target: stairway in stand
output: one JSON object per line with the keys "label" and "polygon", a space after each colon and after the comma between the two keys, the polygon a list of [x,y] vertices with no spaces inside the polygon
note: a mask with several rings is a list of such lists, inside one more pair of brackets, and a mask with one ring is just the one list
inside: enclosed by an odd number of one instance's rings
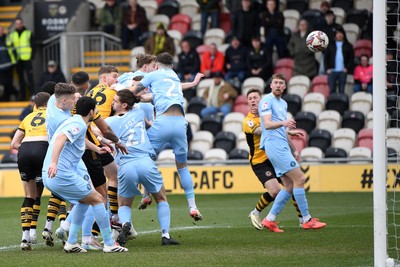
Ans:
{"label": "stairway in stand", "polygon": [[22,9],[24,7],[20,6],[0,6],[0,26],[2,26],[5,30],[6,28],[6,32],[9,30],[7,30],[11,25],[12,23],[17,17],[19,13]]}

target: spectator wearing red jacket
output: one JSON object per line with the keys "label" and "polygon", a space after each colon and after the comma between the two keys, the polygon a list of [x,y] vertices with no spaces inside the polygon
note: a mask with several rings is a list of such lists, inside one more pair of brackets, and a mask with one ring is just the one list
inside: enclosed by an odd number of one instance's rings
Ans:
{"label": "spectator wearing red jacket", "polygon": [[214,73],[219,72],[224,73],[224,61],[225,61],[223,53],[219,52],[215,43],[211,43],[213,44],[210,44],[209,51],[204,52],[204,53],[201,60],[201,66],[200,71],[204,74],[206,78],[210,78],[211,77],[211,73]]}
{"label": "spectator wearing red jacket", "polygon": [[361,55],[360,60],[360,65],[355,66],[354,75],[354,86],[353,91],[356,92],[362,91],[371,93],[372,95],[373,71],[373,66],[369,64],[369,57],[366,55]]}

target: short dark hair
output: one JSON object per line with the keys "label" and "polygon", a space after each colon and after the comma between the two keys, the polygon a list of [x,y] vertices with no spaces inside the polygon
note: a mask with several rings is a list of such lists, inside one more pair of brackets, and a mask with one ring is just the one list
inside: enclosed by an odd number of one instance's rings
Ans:
{"label": "short dark hair", "polygon": [[40,90],[41,92],[45,92],[51,95],[53,95],[55,90],[56,82],[52,81],[47,81],[49,82],[45,82],[41,87]]}
{"label": "short dark hair", "polygon": [[261,97],[262,93],[261,90],[257,88],[253,88],[249,89],[246,95],[248,98],[249,94],[254,93],[258,93]]}
{"label": "short dark hair", "polygon": [[61,83],[57,83],[55,87],[55,91],[54,93],[56,98],[58,98],[64,95],[71,95],[75,93],[76,91],[75,87],[74,86],[70,84],[63,83],[59,82]]}
{"label": "short dark hair", "polygon": [[40,92],[36,94],[34,98],[34,102],[37,108],[42,107],[48,106],[47,105],[47,103],[50,97],[50,94],[46,92]]}
{"label": "short dark hair", "polygon": [[87,73],[83,71],[78,71],[80,72],[73,73],[71,81],[72,79],[73,84],[79,86],[84,84],[88,82],[89,81],[89,77],[88,73]]}
{"label": "short dark hair", "polygon": [[98,76],[101,76],[103,74],[108,74],[113,72],[117,72],[118,74],[118,70],[115,66],[111,65],[100,66],[98,73]]}
{"label": "short dark hair", "polygon": [[156,62],[158,62],[164,65],[172,65],[173,61],[173,57],[167,52],[163,52],[156,56]]}
{"label": "short dark hair", "polygon": [[83,117],[88,115],[90,111],[95,109],[96,107],[96,102],[93,98],[85,96],[79,98],[76,104],[76,114],[83,116]]}
{"label": "short dark hair", "polygon": [[135,76],[133,79],[133,81],[141,81],[142,80],[144,76],[143,75],[141,76]]}
{"label": "short dark hair", "polygon": [[136,67],[140,69],[141,68],[146,64],[150,64],[153,60],[154,62],[156,58],[154,55],[144,54],[138,54],[136,57],[137,62]]}
{"label": "short dark hair", "polygon": [[138,99],[134,96],[133,92],[132,92],[128,89],[123,89],[117,92],[117,96],[118,96],[121,103],[126,103],[128,107],[127,108],[128,110],[132,109],[133,105],[138,102]]}
{"label": "short dark hair", "polygon": [[271,82],[273,79],[279,79],[285,81],[285,83],[287,83],[286,79],[284,75],[280,73],[275,73],[277,74],[273,74],[271,78]]}

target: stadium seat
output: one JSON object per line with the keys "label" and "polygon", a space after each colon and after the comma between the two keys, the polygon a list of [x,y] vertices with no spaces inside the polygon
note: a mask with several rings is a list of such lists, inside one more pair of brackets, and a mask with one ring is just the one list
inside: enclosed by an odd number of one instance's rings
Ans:
{"label": "stadium seat", "polygon": [[309,136],[308,142],[308,146],[311,147],[316,147],[320,148],[323,152],[325,152],[327,148],[331,146],[332,140],[330,132],[326,130],[318,129],[314,129]]}
{"label": "stadium seat", "polygon": [[398,158],[398,154],[397,152],[394,148],[390,147],[387,147],[387,151],[388,159],[389,162],[396,162],[397,156]]}
{"label": "stadium seat", "polygon": [[225,33],[227,36],[231,31],[231,14],[229,13],[224,12],[220,12],[219,19],[219,28],[221,28]]}
{"label": "stadium seat", "polygon": [[249,159],[249,155],[248,151],[240,149],[234,148],[229,154],[229,158],[230,160],[234,160]]}
{"label": "stadium seat", "polygon": [[158,7],[157,12],[158,14],[162,14],[168,16],[170,19],[175,15],[179,13],[179,5],[178,1],[174,0],[169,0],[167,1],[163,1]]}
{"label": "stadium seat", "polygon": [[349,9],[351,10],[346,10],[347,15],[346,16],[346,23],[353,23],[358,25],[360,29],[364,27],[367,23],[369,17],[369,13],[367,10],[357,9]]}
{"label": "stadium seat", "polygon": [[329,94],[326,105],[326,110],[333,110],[338,111],[342,116],[347,109],[348,111],[349,105],[349,97],[345,94],[338,93],[334,93],[330,95]]}
{"label": "stadium seat", "polygon": [[398,153],[400,150],[400,129],[398,128],[388,128],[386,133],[387,137],[387,147],[391,147],[395,149]]}
{"label": "stadium seat", "polygon": [[331,7],[331,9],[334,13],[335,17],[335,22],[340,25],[342,25],[343,24],[345,20],[346,14],[345,10],[344,10],[340,7]]}
{"label": "stadium seat", "polygon": [[366,147],[355,147],[351,149],[349,153],[349,158],[356,159],[371,159],[372,157],[372,153],[370,149]]}
{"label": "stadium seat", "polygon": [[291,77],[292,79],[294,64],[294,60],[291,58],[283,58],[276,61],[274,69],[274,73],[280,73],[284,75],[286,79],[286,81],[290,81]]}
{"label": "stadium seat", "polygon": [[223,122],[223,131],[226,131],[234,133],[237,136],[244,131],[243,130],[242,124],[245,117],[242,113],[234,112],[230,112],[232,113],[227,114],[224,119]]}
{"label": "stadium seat", "polygon": [[[203,44],[203,40],[201,32],[197,30],[192,30],[191,30],[187,32],[184,37],[183,40],[185,40],[189,42],[191,47],[194,48],[195,48],[200,45]],[[191,28],[193,29],[193,27]]]}
{"label": "stadium seat", "polygon": [[236,147],[236,135],[233,133],[231,132],[221,131],[215,136],[214,143],[214,148],[221,148],[225,150],[228,154]]}
{"label": "stadium seat", "polygon": [[367,115],[367,120],[366,125],[367,123],[366,128],[371,128],[372,130],[373,126],[373,111],[370,111]]}
{"label": "stadium seat", "polygon": [[400,110],[398,109],[397,109],[393,111],[392,112],[390,116],[390,123],[389,127],[394,128],[400,128]]}
{"label": "stadium seat", "polygon": [[219,115],[215,114],[211,114],[202,118],[200,129],[203,131],[207,131],[211,132],[214,136],[219,132],[222,130],[222,117]]}
{"label": "stadium seat", "polygon": [[294,76],[289,80],[287,88],[287,93],[291,94],[295,94],[301,97],[302,100],[306,94],[310,91],[311,82],[309,78],[307,76],[303,75],[297,75],[295,76]]}
{"label": "stadium seat", "polygon": [[191,19],[188,15],[184,14],[176,14],[171,19],[169,28],[172,29],[178,30],[183,35],[184,35],[190,30],[191,24]]}
{"label": "stadium seat", "polygon": [[241,94],[245,96],[246,96],[249,89],[255,88],[260,90],[263,95],[265,86],[263,78],[258,77],[250,77],[245,79],[242,85]]}
{"label": "stadium seat", "polygon": [[291,31],[295,31],[297,29],[297,25],[300,18],[300,14],[298,10],[292,9],[286,9],[283,11],[284,21],[284,26],[289,28]]}
{"label": "stadium seat", "polygon": [[199,13],[191,17],[192,19],[191,25],[191,29],[197,31],[201,31],[201,14]]}
{"label": "stadium seat", "polygon": [[188,152],[187,159],[190,160],[203,160],[203,156],[202,152],[195,150],[188,150]]}
{"label": "stadium seat", "polygon": [[306,146],[307,148],[307,143],[308,135],[306,131],[302,129],[296,129],[300,131],[301,131],[303,135],[301,136],[289,136],[292,143],[296,148],[296,150],[300,153]]}
{"label": "stadium seat", "polygon": [[354,51],[355,57],[362,57],[360,56],[364,54],[367,55],[370,59],[372,56],[372,41],[367,39],[359,39],[361,40],[357,40],[354,45]]}
{"label": "stadium seat", "polygon": [[317,116],[324,110],[325,106],[325,98],[323,94],[321,93],[316,92],[314,93],[309,93],[305,95],[303,100],[302,111],[307,112],[311,112],[315,114]]}
{"label": "stadium seat", "polygon": [[[330,147],[326,150],[325,154],[325,158],[347,158],[347,154],[346,150],[342,149],[343,148]],[[338,162],[340,162],[339,160]]]}
{"label": "stadium seat", "polygon": [[286,101],[288,105],[287,110],[289,112],[294,116],[300,111],[302,106],[302,102],[300,96],[299,96],[295,94],[291,94],[287,93],[289,94],[285,94],[282,98]]}
{"label": "stadium seat", "polygon": [[204,43],[208,45],[212,43],[215,43],[217,46],[223,44],[225,41],[225,33],[222,29],[216,28],[210,28],[212,29],[208,29],[205,33],[204,39]]}
{"label": "stadium seat", "polygon": [[324,98],[328,98],[330,94],[330,91],[328,83],[327,75],[318,75],[313,78],[311,85],[311,92],[317,92],[321,93],[326,97]]}
{"label": "stadium seat", "polygon": [[194,132],[192,141],[190,143],[190,149],[199,151],[204,155],[206,151],[207,151],[212,148],[213,144],[213,134],[207,131],[199,131],[195,133]]}
{"label": "stadium seat", "polygon": [[202,79],[197,86],[196,91],[198,93],[196,93],[198,97],[203,97],[204,92],[207,88],[211,87],[214,83],[214,82],[213,78],[204,78],[206,79]]}
{"label": "stadium seat", "polygon": [[360,29],[358,25],[354,23],[346,23],[342,25],[346,33],[347,38],[350,43],[354,46],[355,42],[359,39],[360,31]]}
{"label": "stadium seat", "polygon": [[317,147],[307,147],[303,149],[300,154],[301,161],[314,161],[322,159],[324,156],[322,150]]}
{"label": "stadium seat", "polygon": [[371,112],[372,106],[372,96],[370,93],[362,92],[355,92],[351,97],[351,99],[350,110],[355,111],[360,111],[365,116],[367,115],[370,110]]}
{"label": "stadium seat", "polygon": [[156,14],[155,16],[151,18],[149,27],[149,31],[154,32],[158,31],[157,30],[157,27],[159,23],[161,23],[163,24],[165,29],[168,29],[169,27],[170,19],[167,15],[161,14]]}
{"label": "stadium seat", "polygon": [[333,147],[337,148],[341,148],[345,150],[347,154],[353,148],[355,143],[356,133],[353,129],[347,128],[342,128],[337,130],[336,130],[333,137]]}
{"label": "stadium seat", "polygon": [[189,113],[194,113],[200,116],[200,113],[203,108],[206,107],[206,104],[203,98],[201,97],[192,97],[189,102],[189,103],[187,111]]}
{"label": "stadium seat", "polygon": [[219,51],[225,55],[225,53],[227,49],[230,45],[231,44],[225,43],[217,46],[218,51]]}
{"label": "stadium seat", "polygon": [[318,129],[321,129],[329,131],[332,136],[336,130],[340,127],[341,123],[341,117],[340,113],[334,110],[326,110],[324,111],[323,111],[319,114],[318,119],[317,125]]}
{"label": "stadium seat", "polygon": [[307,10],[308,10],[308,0],[286,0],[286,9],[295,10],[302,14]]}
{"label": "stadium seat", "polygon": [[301,111],[297,113],[295,117],[296,125],[297,128],[304,129],[309,135],[316,126],[316,115],[310,112],[305,112]]}
{"label": "stadium seat", "polygon": [[136,56],[139,54],[145,54],[145,50],[143,46],[137,46],[131,50],[130,55],[131,59],[130,64],[130,69],[133,70],[137,70],[137,61]]}
{"label": "stadium seat", "polygon": [[214,148],[205,152],[204,159],[204,160],[209,162],[220,161],[224,161],[228,159],[228,155],[225,150],[218,148]]}
{"label": "stadium seat", "polygon": [[141,2],[140,5],[145,9],[147,18],[149,21],[156,15],[158,6],[157,2],[154,0],[146,0]]}
{"label": "stadium seat", "polygon": [[167,31],[167,34],[174,40],[175,48],[176,55],[180,53],[181,51],[180,43],[181,43],[183,36],[181,32],[175,29],[171,29]]}
{"label": "stadium seat", "polygon": [[236,148],[239,149],[244,150],[248,152],[249,152],[249,147],[247,143],[246,136],[244,132],[241,132],[237,137],[237,141]]}
{"label": "stadium seat", "polygon": [[175,156],[172,149],[165,149],[160,152],[157,158],[157,163],[175,163]]}
{"label": "stadium seat", "polygon": [[392,111],[397,109],[397,103],[399,99],[397,95],[398,94],[388,94],[386,98],[386,107],[388,112],[391,113]]}
{"label": "stadium seat", "polygon": [[199,14],[199,6],[195,0],[183,0],[185,1],[180,1],[180,11],[179,13],[188,15],[188,16],[192,18],[197,14]]}
{"label": "stadium seat", "polygon": [[289,112],[287,112],[286,117],[288,119],[294,119],[293,115]]}
{"label": "stadium seat", "polygon": [[345,88],[345,94],[349,96],[350,98],[353,93],[354,87],[354,75],[350,74],[347,74]]}
{"label": "stadium seat", "polygon": [[372,10],[373,4],[373,0],[354,0],[354,8],[359,10],[363,10],[364,9],[369,11],[370,13]]}
{"label": "stadium seat", "polygon": [[320,8],[321,3],[325,0],[309,0],[309,9],[319,10]]}
{"label": "stadium seat", "polygon": [[249,109],[247,101],[247,97],[243,95],[240,95],[236,97],[233,107],[233,112],[239,112],[246,116],[248,115]]}
{"label": "stadium seat", "polygon": [[332,0],[331,3],[331,7],[339,7],[343,9],[344,10],[348,10],[353,8],[353,0]]}
{"label": "stadium seat", "polygon": [[366,128],[361,130],[360,130],[357,136],[357,146],[362,147],[366,147],[373,151],[373,130],[370,128]]}
{"label": "stadium seat", "polygon": [[187,120],[191,127],[192,133],[197,133],[195,132],[199,131],[201,123],[201,120],[199,115],[194,113],[186,113],[185,116],[186,120]]}
{"label": "stadium seat", "polygon": [[342,128],[350,128],[354,130],[357,134],[363,127],[364,129],[365,121],[364,116],[361,112],[357,111],[346,111],[342,117],[342,125],[341,123]]}

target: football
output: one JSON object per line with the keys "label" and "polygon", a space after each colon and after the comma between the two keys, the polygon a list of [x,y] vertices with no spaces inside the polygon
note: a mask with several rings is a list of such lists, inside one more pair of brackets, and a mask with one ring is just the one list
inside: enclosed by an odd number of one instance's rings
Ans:
{"label": "football", "polygon": [[318,31],[314,31],[309,34],[306,39],[306,44],[309,50],[310,50],[313,52],[320,52],[326,49],[329,43],[329,39],[327,35],[324,32],[320,31],[316,30]]}

